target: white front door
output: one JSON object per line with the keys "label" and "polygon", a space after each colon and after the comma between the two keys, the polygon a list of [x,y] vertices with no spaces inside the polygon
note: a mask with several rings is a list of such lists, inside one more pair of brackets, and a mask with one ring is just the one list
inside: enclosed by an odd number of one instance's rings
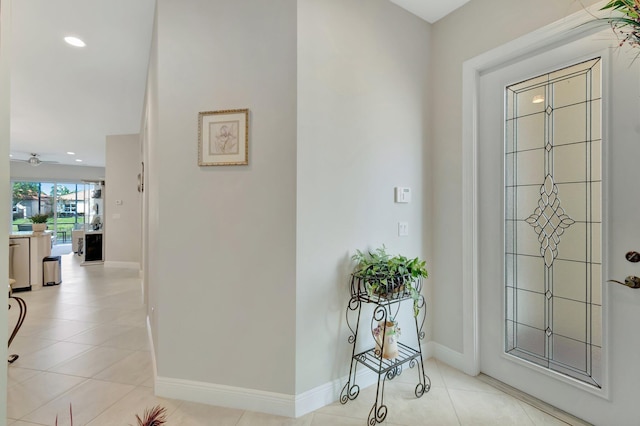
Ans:
{"label": "white front door", "polygon": [[620,49],[608,31],[556,47],[480,75],[478,99],[478,239],[480,371],[590,422],[605,425],[640,424],[637,398],[640,394],[640,291],[605,281],[609,279],[623,280],[628,275],[640,275],[640,264],[626,261],[625,252],[640,249],[640,60]]}

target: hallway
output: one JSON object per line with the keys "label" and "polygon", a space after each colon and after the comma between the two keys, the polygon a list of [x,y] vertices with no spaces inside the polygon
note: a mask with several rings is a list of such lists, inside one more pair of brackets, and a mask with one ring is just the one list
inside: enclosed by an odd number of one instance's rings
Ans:
{"label": "hallway", "polygon": [[[98,266],[80,267],[78,257],[67,255],[62,258],[62,282],[60,286],[35,288],[30,292],[15,294],[26,300],[28,307],[27,319],[8,352],[20,355],[19,359],[8,367],[8,426],[53,425],[58,414],[60,426],[69,425],[69,403],[73,408],[74,425],[119,425],[136,424],[135,416],[158,404],[167,408],[167,425],[290,425],[294,426],[339,425],[364,425],[375,394],[375,386],[364,389],[356,400],[343,405],[337,402],[297,419],[291,419],[239,410],[160,398],[153,396],[153,373],[138,271]],[[432,359],[425,363],[427,372],[432,381],[432,390],[420,399],[413,397],[415,373],[409,369],[386,386],[389,425],[549,425],[567,424],[474,378],[469,377]],[[10,309],[10,326],[15,322],[17,309]]]}

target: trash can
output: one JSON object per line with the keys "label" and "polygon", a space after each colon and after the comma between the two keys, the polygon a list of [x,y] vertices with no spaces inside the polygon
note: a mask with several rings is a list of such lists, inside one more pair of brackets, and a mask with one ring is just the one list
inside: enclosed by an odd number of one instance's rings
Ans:
{"label": "trash can", "polygon": [[61,277],[61,256],[48,256],[43,258],[43,286],[48,286],[57,285],[62,282]]}

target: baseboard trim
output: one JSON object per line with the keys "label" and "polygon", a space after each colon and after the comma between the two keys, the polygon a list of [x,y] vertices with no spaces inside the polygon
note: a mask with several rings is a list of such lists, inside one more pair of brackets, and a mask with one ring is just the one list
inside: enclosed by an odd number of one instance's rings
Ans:
{"label": "baseboard trim", "polygon": [[[155,392],[157,396],[206,404],[259,412],[288,417],[301,417],[338,400],[342,389],[347,381],[347,377],[329,382],[312,389],[297,396],[201,382],[163,377],[155,375]],[[356,383],[363,389],[375,384],[378,376],[371,371],[362,369],[357,375]]]}
{"label": "baseboard trim", "polygon": [[[348,379],[348,375],[344,377],[329,382],[297,395],[295,399],[295,417],[300,417],[335,402],[340,398],[340,394]],[[356,382],[361,390],[377,383],[377,374],[370,370],[364,368],[359,370],[356,376]]]}
{"label": "baseboard trim", "polygon": [[436,342],[429,342],[428,344],[430,347],[430,355],[440,361],[458,370],[465,372],[467,371],[467,362],[465,358],[464,354],[453,350],[443,345]]}
{"label": "baseboard trim", "polygon": [[[300,417],[321,408],[338,400],[342,389],[347,381],[347,377],[337,379],[302,393],[298,396],[202,382],[171,378],[158,376],[154,352],[152,346],[152,363],[154,371],[154,392],[156,396],[231,408],[253,411],[288,417]],[[361,369],[356,376],[356,382],[362,390],[377,382],[377,375],[369,370]],[[150,325],[148,321],[149,332],[150,334]]]}
{"label": "baseboard trim", "polygon": [[[339,400],[340,394],[348,379],[348,376],[333,380],[297,395],[291,395],[223,385],[158,376],[153,339],[149,317],[147,317],[147,327],[151,349],[152,363],[154,378],[154,392],[156,396],[231,408],[253,411],[282,416],[295,418],[303,416]],[[454,367],[462,362],[463,355],[436,343],[427,342],[423,356],[425,360],[433,356]],[[361,390],[377,383],[377,374],[367,369],[361,368],[356,375],[356,382]]]}
{"label": "baseboard trim", "polygon": [[154,380],[154,394],[157,396],[212,405],[253,411],[289,417],[295,417],[296,412],[295,408],[296,398],[292,395],[282,394],[216,384],[164,377],[158,376],[153,337],[149,316],[147,316],[147,328],[151,355]]}
{"label": "baseboard trim", "polygon": [[140,264],[137,262],[133,262],[113,261],[105,261],[104,263],[104,267],[120,268],[140,270]]}
{"label": "baseboard trim", "polygon": [[422,344],[422,350],[423,360],[425,361],[433,357],[434,357],[435,349],[435,343],[431,341]]}
{"label": "baseboard trim", "polygon": [[263,391],[216,384],[157,376],[155,382],[155,392],[157,396],[194,402],[217,406],[253,411],[282,416],[295,417],[295,397],[291,395]]}

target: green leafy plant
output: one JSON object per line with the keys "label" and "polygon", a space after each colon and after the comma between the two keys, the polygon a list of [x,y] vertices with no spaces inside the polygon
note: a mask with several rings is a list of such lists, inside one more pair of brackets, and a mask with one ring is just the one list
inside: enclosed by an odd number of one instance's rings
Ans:
{"label": "green leafy plant", "polygon": [[605,19],[610,23],[615,33],[619,35],[620,39],[620,46],[627,44],[632,47],[636,48],[640,48],[640,0],[611,0],[600,10],[609,10],[621,13],[621,15],[613,16]]}
{"label": "green leafy plant", "polygon": [[416,258],[410,259],[401,255],[391,256],[386,250],[385,245],[373,251],[364,252],[357,250],[352,259],[356,264],[353,274],[364,282],[366,291],[369,296],[376,295],[383,298],[392,298],[399,293],[407,292],[414,301],[414,315],[417,316],[419,312],[419,300],[420,294],[417,285],[419,279],[428,277],[428,272],[426,268],[426,261]]}
{"label": "green leafy plant", "polygon": [[46,223],[48,219],[51,216],[48,214],[34,214],[29,218],[32,223]]}

